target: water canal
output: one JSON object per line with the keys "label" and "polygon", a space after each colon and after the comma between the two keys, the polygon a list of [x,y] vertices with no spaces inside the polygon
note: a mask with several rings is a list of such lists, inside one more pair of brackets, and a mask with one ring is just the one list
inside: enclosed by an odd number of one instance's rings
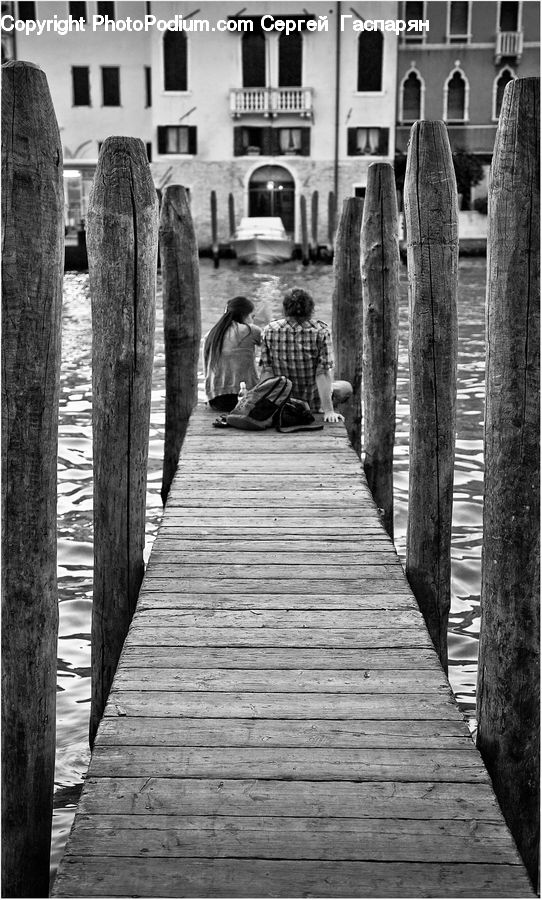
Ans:
{"label": "water canal", "polygon": [[[60,612],[57,709],[58,723],[55,807],[53,825],[52,870],[56,869],[70,827],[90,755],[88,747],[88,721],[90,705],[90,626],[92,591],[92,444],[91,415],[91,323],[88,274],[66,273],[64,287],[63,336],[59,439],[58,567]],[[461,258],[458,303],[459,336],[458,405],[452,548],[452,607],[449,636],[450,680],[458,701],[474,729],[476,666],[478,644],[483,475],[484,332],[485,258]],[[280,315],[282,294],[287,287],[302,285],[314,294],[318,317],[330,323],[333,267],[322,265],[304,267],[297,261],[262,270],[238,266],[235,261],[223,261],[217,271],[209,260],[201,260],[202,319],[204,332],[218,319],[228,298],[241,293],[255,299],[257,324]],[[395,542],[400,555],[404,560],[408,483],[408,435],[409,431],[406,268],[401,269],[400,337],[395,474]],[[147,508],[147,558],[162,514],[160,497],[164,408],[164,361],[160,294],[158,300],[154,378],[152,400]]]}

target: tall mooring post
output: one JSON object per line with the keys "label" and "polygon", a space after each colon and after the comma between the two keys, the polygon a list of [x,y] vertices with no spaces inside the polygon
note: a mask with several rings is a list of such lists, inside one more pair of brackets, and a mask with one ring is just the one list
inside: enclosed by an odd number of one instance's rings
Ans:
{"label": "tall mooring post", "polygon": [[2,897],[48,897],[54,780],[58,606],[57,579],[57,465],[62,289],[64,254],[64,209],[62,151],[60,136],[45,74],[34,64],[16,61],[2,66],[2,497]]}
{"label": "tall mooring post", "polygon": [[406,573],[443,666],[447,670],[447,629],[451,595],[451,536],[455,439],[455,421],[457,342],[458,197],[448,133],[443,122],[419,121],[412,126],[408,153],[404,192],[409,290],[410,433],[409,500],[407,524]]}
{"label": "tall mooring post", "polygon": [[155,298],[158,233],[158,203],[143,142],[136,138],[110,137],[103,143],[89,201],[87,236],[92,313],[94,518],[94,581],[92,627],[92,670],[90,740],[92,745],[136,604],[144,569],[143,556],[145,533],[146,488],[155,319]]}
{"label": "tall mooring post", "polygon": [[335,375],[336,379],[349,381],[353,389],[352,397],[340,408],[344,415],[348,435],[354,449],[361,456],[362,384],[362,337],[363,321],[362,288],[360,261],[360,236],[363,211],[363,200],[354,197],[345,199],[337,232],[334,256],[334,289],[332,303],[332,331],[334,343]]}
{"label": "tall mooring post", "polygon": [[539,841],[539,742],[540,728],[539,651],[540,621],[540,476],[540,176],[539,153],[540,103],[538,78],[526,78],[512,81],[505,89],[489,182],[487,295],[485,453],[481,610],[478,683],[478,744],[506,819],[536,888]]}
{"label": "tall mooring post", "polygon": [[186,189],[180,185],[170,185],[165,189],[160,218],[159,241],[162,266],[166,387],[165,409],[165,443],[161,497],[165,505],[175,472],[190,415],[197,402],[198,383],[197,379],[201,329],[198,247]]}
{"label": "tall mooring post", "polygon": [[217,210],[217,198],[216,191],[212,190],[210,195],[211,215],[212,252],[214,268],[219,268],[219,252],[218,233]]}
{"label": "tall mooring post", "polygon": [[369,167],[361,233],[361,264],[363,291],[363,395],[364,417],[364,469],[370,489],[377,505],[383,512],[383,525],[393,538],[393,457],[395,437],[396,391],[398,347],[399,297],[399,260],[397,200],[393,167],[388,163],[373,163]]}

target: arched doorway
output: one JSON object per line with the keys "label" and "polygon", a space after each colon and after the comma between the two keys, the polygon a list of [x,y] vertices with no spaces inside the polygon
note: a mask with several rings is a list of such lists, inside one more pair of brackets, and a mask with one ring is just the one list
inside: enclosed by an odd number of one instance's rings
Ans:
{"label": "arched doorway", "polygon": [[293,236],[295,229],[295,184],[292,175],[282,166],[265,165],[255,170],[252,175],[249,182],[249,193],[248,216],[256,217],[279,216],[282,220],[286,232]]}

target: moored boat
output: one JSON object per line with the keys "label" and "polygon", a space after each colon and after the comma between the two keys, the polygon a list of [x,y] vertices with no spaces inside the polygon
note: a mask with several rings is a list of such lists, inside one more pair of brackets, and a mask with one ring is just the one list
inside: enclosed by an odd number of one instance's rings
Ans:
{"label": "moored boat", "polygon": [[294,240],[287,235],[280,217],[246,217],[241,219],[240,224],[231,243],[233,249],[239,262],[254,264],[266,264],[284,261],[291,259],[294,249]]}

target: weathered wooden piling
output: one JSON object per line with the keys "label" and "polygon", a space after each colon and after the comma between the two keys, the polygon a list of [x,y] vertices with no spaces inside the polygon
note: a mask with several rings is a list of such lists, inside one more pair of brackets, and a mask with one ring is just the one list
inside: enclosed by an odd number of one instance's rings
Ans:
{"label": "weathered wooden piling", "polygon": [[369,167],[361,233],[361,264],[363,295],[363,384],[365,472],[370,489],[379,509],[383,510],[383,524],[393,538],[393,458],[395,435],[396,391],[398,348],[399,280],[398,212],[393,167],[388,163],[373,163]]}
{"label": "weathered wooden piling", "polygon": [[410,434],[409,499],[407,526],[406,572],[443,666],[447,670],[447,629],[451,591],[451,536],[455,434],[455,416],[457,349],[457,308],[458,227],[457,190],[446,126],[442,122],[420,121],[412,125],[405,180],[405,214],[409,292]]}
{"label": "weathered wooden piling", "polygon": [[236,228],[235,219],[235,206],[234,195],[231,193],[229,193],[228,198],[228,206],[229,228],[230,236],[233,237],[235,233]]}
{"label": "weathered wooden piling", "polygon": [[344,201],[343,209],[337,232],[334,256],[334,289],[332,303],[332,331],[334,343],[335,378],[351,382],[353,390],[351,398],[341,406],[349,438],[355,451],[361,456],[362,384],[362,361],[363,319],[362,288],[360,262],[360,235],[364,201],[359,198],[348,198]]}
{"label": "weathered wooden piling", "polygon": [[212,255],[214,268],[219,268],[219,249],[218,238],[217,215],[217,198],[216,191],[212,190],[210,195],[211,213],[212,250]]}
{"label": "weathered wooden piling", "polygon": [[50,847],[54,781],[58,606],[56,562],[57,462],[62,290],[64,248],[62,144],[45,74],[35,64],[17,61],[2,67],[2,544],[2,897],[48,897]]}
{"label": "weathered wooden piling", "polygon": [[121,650],[133,614],[144,570],[145,504],[154,337],[156,268],[158,237],[158,205],[143,142],[134,138],[110,137],[102,145],[89,202],[87,233],[92,310],[94,509],[94,583],[92,629],[92,673],[90,738],[93,742]]}
{"label": "weathered wooden piling", "polygon": [[159,238],[162,267],[162,284],[164,319],[166,397],[164,458],[161,497],[165,505],[176,467],[191,412],[197,402],[198,384],[198,362],[201,334],[198,247],[186,190],[181,184],[166,187],[161,212]]}
{"label": "weathered wooden piling", "polygon": [[330,255],[333,253],[334,247],[336,227],[336,197],[334,192],[330,191],[328,194],[328,243],[327,248]]}
{"label": "weathered wooden piling", "polygon": [[318,230],[319,198],[318,191],[316,190],[312,192],[311,203],[311,230],[312,256],[314,260],[318,258]]}
{"label": "weathered wooden piling", "polygon": [[304,266],[308,265],[310,260],[309,251],[308,226],[307,217],[307,212],[306,199],[304,195],[300,195],[300,216],[301,224],[302,262]]}
{"label": "weathered wooden piling", "polygon": [[490,176],[488,218],[487,318],[485,458],[481,609],[478,686],[478,745],[492,778],[497,797],[535,886],[538,872],[540,693],[539,689],[540,509],[539,477],[540,320],[540,180],[539,147],[540,106],[538,78],[524,78],[509,82],[504,95]]}

